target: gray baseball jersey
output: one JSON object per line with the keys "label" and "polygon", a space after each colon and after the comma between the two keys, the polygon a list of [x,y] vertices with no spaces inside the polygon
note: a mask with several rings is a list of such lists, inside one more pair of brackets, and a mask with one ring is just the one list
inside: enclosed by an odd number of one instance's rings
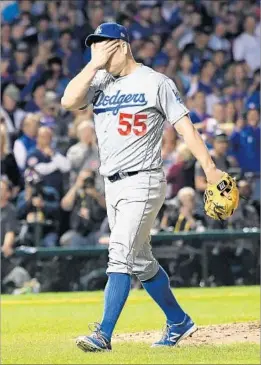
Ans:
{"label": "gray baseball jersey", "polygon": [[119,171],[139,171],[159,168],[162,164],[161,155],[161,144],[164,121],[166,120],[173,124],[189,112],[183,103],[174,82],[166,76],[155,71],[148,67],[141,65],[132,73],[124,77],[116,78],[105,71],[98,71],[88,91],[86,105],[93,104],[94,120],[101,162],[100,173],[105,176],[110,176]]}
{"label": "gray baseball jersey", "polygon": [[[150,279],[157,273],[159,265],[152,253],[150,243],[150,232],[156,217],[164,201],[166,192],[166,180],[162,170],[161,147],[163,127],[165,119],[173,124],[189,112],[183,104],[174,82],[165,76],[143,65],[125,77],[115,78],[103,70],[97,73],[87,94],[86,104],[93,104],[94,120],[101,162],[100,173],[105,176],[105,190],[108,218],[111,231],[109,246],[109,260],[107,272],[133,273],[137,275],[141,281]],[[120,171],[124,172],[139,171],[139,173],[114,182],[106,178]]]}

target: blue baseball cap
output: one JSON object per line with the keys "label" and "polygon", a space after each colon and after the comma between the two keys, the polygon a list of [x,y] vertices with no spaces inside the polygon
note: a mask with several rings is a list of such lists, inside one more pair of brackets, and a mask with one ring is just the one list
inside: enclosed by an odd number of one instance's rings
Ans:
{"label": "blue baseball cap", "polygon": [[121,39],[127,42],[129,42],[129,38],[127,30],[125,27],[119,24],[115,23],[104,23],[100,25],[99,25],[95,31],[94,34],[90,34],[86,39],[84,44],[88,47],[90,47],[93,42],[101,40],[101,38],[117,39]]}

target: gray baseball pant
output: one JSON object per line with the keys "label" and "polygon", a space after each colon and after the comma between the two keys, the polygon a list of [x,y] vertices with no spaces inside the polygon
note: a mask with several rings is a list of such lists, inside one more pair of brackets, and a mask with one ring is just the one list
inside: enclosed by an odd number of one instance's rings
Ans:
{"label": "gray baseball pant", "polygon": [[109,246],[109,259],[107,273],[116,272],[122,273],[135,274],[141,281],[145,281],[155,276],[159,268],[159,264],[152,254],[150,242],[150,232],[156,217],[164,201],[166,193],[166,181],[165,176],[162,170],[153,170],[149,171],[142,171],[135,175],[124,178],[115,182],[111,182],[105,177],[105,189],[108,219],[111,231]]}

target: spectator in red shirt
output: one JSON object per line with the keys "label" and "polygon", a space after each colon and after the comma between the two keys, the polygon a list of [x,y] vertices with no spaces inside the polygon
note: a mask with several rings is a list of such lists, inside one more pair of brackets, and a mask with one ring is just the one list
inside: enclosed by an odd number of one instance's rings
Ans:
{"label": "spectator in red shirt", "polygon": [[191,153],[186,145],[182,143],[177,147],[176,161],[169,170],[167,177],[167,182],[169,185],[169,191],[168,198],[172,198],[175,197],[180,189],[185,186],[194,187],[194,169],[195,161]]}

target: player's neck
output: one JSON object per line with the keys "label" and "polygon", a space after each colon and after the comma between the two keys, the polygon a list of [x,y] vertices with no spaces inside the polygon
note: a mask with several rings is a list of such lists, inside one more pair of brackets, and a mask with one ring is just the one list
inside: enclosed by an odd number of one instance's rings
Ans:
{"label": "player's neck", "polygon": [[118,76],[121,77],[128,75],[134,72],[136,69],[137,68],[141,66],[141,63],[137,63],[134,59],[129,59],[126,64],[124,68],[122,70]]}

